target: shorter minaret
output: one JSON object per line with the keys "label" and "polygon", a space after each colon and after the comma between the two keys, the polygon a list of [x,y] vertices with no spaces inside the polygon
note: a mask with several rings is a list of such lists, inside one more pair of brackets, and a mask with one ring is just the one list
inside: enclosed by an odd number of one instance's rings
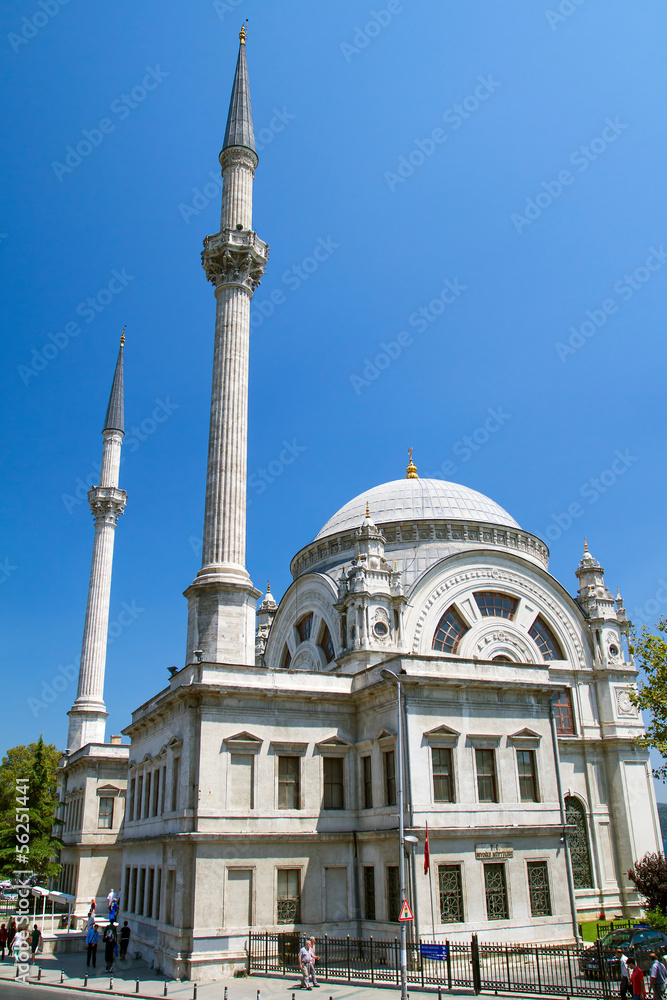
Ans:
{"label": "shorter minaret", "polygon": [[95,522],[95,530],[89,587],[81,655],[77,698],[68,714],[70,718],[67,747],[72,752],[89,743],[104,743],[107,714],[103,698],[114,540],[118,516],[124,512],[127,498],[126,492],[118,488],[121,447],[124,435],[123,358],[125,335],[123,331],[103,432],[103,451],[99,485],[88,490],[88,500]]}

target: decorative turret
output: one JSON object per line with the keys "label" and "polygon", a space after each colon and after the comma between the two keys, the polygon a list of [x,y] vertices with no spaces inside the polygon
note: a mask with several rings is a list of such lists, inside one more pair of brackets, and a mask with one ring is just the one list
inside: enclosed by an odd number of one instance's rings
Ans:
{"label": "decorative turret", "polygon": [[123,364],[125,335],[123,330],[117,362],[103,430],[103,451],[99,484],[88,491],[88,500],[95,522],[95,533],[80,665],[77,697],[69,713],[68,750],[74,751],[89,743],[104,743],[107,714],[103,698],[113,553],[116,526],[118,518],[124,511],[127,498],[126,492],[118,488],[121,448],[124,431]]}
{"label": "decorative turret", "polygon": [[277,605],[270,588],[270,582],[267,582],[267,591],[262,602],[257,611],[257,626],[255,640],[255,662],[257,666],[265,666],[264,655],[270,630],[277,611]]}
{"label": "decorative turret", "polygon": [[189,602],[186,662],[195,662],[195,651],[200,651],[205,662],[255,664],[255,605],[260,592],[254,588],[245,565],[246,543],[248,395],[250,320],[250,302],[264,272],[269,248],[252,229],[252,202],[254,174],[258,159],[255,148],[245,48],[246,28],[241,29],[239,51],[222,151],[219,156],[223,180],[220,233],[205,238],[202,262],[208,280],[215,286],[216,318],[204,526],[202,567],[185,594]]}
{"label": "decorative turret", "polygon": [[587,619],[593,635],[595,661],[598,666],[610,666],[624,662],[623,637],[630,627],[619,592],[616,603],[604,580],[604,570],[590,552],[585,538],[584,543],[584,552],[575,574],[579,580],[579,590],[577,601]]}
{"label": "decorative turret", "polygon": [[393,568],[385,557],[385,538],[374,522],[367,503],[365,517],[355,533],[356,554],[348,570],[343,569],[338,586],[338,599],[335,606],[341,617],[341,634],[343,645],[348,649],[384,650],[397,648],[402,640],[402,609],[405,602],[399,573],[395,564]]}

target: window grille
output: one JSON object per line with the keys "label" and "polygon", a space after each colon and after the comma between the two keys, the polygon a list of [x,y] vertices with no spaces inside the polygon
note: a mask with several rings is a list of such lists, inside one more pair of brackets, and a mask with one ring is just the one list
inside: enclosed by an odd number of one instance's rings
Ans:
{"label": "window grille", "polygon": [[438,872],[440,903],[440,913],[441,923],[464,922],[463,896],[462,889],[461,865],[439,865]]}
{"label": "window grille", "polygon": [[504,864],[499,863],[484,864],[484,875],[487,916],[487,920],[500,920],[509,918],[509,913],[505,869]]}
{"label": "window grille", "polygon": [[531,912],[532,917],[547,916],[552,915],[547,863],[542,861],[527,862],[528,881]]}

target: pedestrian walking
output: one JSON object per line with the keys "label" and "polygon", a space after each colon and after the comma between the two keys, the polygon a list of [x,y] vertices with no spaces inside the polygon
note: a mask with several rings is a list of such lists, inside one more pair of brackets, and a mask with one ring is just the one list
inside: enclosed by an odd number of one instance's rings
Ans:
{"label": "pedestrian walking", "polygon": [[13,951],[16,964],[21,963],[21,953],[27,946],[27,935],[22,929],[18,929],[13,940]]}
{"label": "pedestrian walking", "polygon": [[86,966],[96,968],[96,955],[99,936],[96,923],[93,923],[86,936],[87,954],[87,959]]}
{"label": "pedestrian walking", "polygon": [[7,945],[7,930],[6,926],[3,922],[0,928],[0,959],[4,961],[5,956],[5,952]]}
{"label": "pedestrian walking", "polygon": [[627,996],[630,991],[629,979],[627,963],[627,957],[623,952],[621,948],[617,948],[616,953],[620,968],[620,982],[619,993],[622,1000],[627,1000]]}
{"label": "pedestrian walking", "polygon": [[307,941],[301,948],[299,952],[299,960],[302,976],[300,987],[301,989],[305,988],[310,990],[311,988],[309,977],[310,977],[310,955],[309,942]]}
{"label": "pedestrian walking", "polygon": [[310,958],[309,965],[310,973],[313,987],[320,988],[316,978],[315,968],[318,957],[316,956],[315,943],[315,938],[311,937],[309,941],[309,954]]}
{"label": "pedestrian walking", "polygon": [[37,925],[35,924],[32,932],[31,933],[31,958],[34,963],[37,950],[39,946],[42,936],[39,930]]}
{"label": "pedestrian walking", "polygon": [[17,926],[14,918],[11,918],[7,930],[7,943],[8,957],[11,958],[13,953],[14,941],[17,931]]}
{"label": "pedestrian walking", "polygon": [[662,1000],[664,994],[667,981],[667,969],[656,953],[651,953],[651,959],[652,963],[650,971],[650,986],[654,1000]]}
{"label": "pedestrian walking", "polygon": [[644,976],[643,972],[636,964],[634,958],[628,958],[627,963],[630,984],[632,990],[633,1000],[644,1000],[645,995]]}
{"label": "pedestrian walking", "polygon": [[118,915],[118,899],[113,899],[109,908],[109,919],[112,924],[116,922],[116,918]]}
{"label": "pedestrian walking", "polygon": [[131,931],[128,925],[128,921],[126,920],[120,932],[120,958],[125,960],[131,934]]}
{"label": "pedestrian walking", "polygon": [[110,912],[114,901],[117,898],[113,889],[111,889],[107,896],[107,903],[109,912]]}
{"label": "pedestrian walking", "polygon": [[114,953],[116,945],[116,936],[113,924],[109,923],[105,931],[103,939],[105,947],[105,954],[106,972],[113,972],[114,957]]}

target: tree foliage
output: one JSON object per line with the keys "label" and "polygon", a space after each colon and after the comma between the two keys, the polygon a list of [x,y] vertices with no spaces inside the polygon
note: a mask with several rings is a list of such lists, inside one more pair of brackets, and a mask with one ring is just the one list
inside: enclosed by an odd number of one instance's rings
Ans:
{"label": "tree foliage", "polygon": [[[44,879],[56,876],[61,868],[56,859],[61,843],[53,834],[55,810],[57,802],[57,781],[58,761],[61,754],[55,745],[45,743],[41,735],[37,742],[10,748],[0,763],[0,874],[4,878],[12,877],[14,871],[24,867],[36,873]],[[16,856],[18,823],[17,812],[19,818],[27,811],[29,832],[27,863],[22,867]],[[27,787],[27,803],[23,805],[23,795],[17,796],[18,788]],[[17,783],[25,781],[25,786]]]}
{"label": "tree foliage", "polygon": [[665,762],[662,766],[654,769],[655,776],[663,780],[667,780],[667,638],[667,618],[662,618],[656,624],[656,628],[660,634],[652,634],[645,626],[638,638],[635,634],[633,650],[645,673],[645,679],[640,680],[637,693],[631,695],[632,701],[639,709],[646,710],[651,714],[645,737],[640,738],[638,742],[645,747],[657,750]]}
{"label": "tree foliage", "polygon": [[628,878],[635,886],[638,892],[645,898],[647,910],[667,913],[667,861],[662,853],[647,852],[641,860],[635,862],[633,866],[628,872]]}

